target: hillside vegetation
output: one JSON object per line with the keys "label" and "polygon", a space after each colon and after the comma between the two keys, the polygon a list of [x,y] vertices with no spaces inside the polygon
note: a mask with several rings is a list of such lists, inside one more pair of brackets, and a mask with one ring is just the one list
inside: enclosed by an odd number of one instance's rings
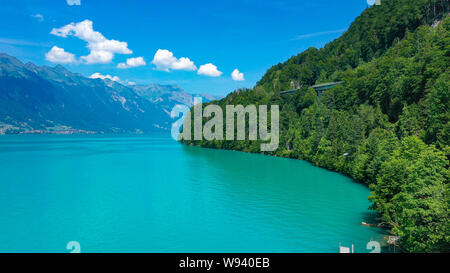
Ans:
{"label": "hillside vegetation", "polygon": [[[253,89],[235,91],[216,103],[220,105],[280,105],[280,145],[278,150],[268,154],[311,161],[318,166],[346,174],[370,187],[372,207],[380,213],[380,222],[400,236],[403,249],[410,252],[450,252],[449,177],[449,142],[450,128],[449,99],[450,73],[448,69],[450,61],[450,34],[449,1],[431,0],[383,0],[382,5],[369,8],[362,13],[342,36],[321,49],[310,48],[304,52],[270,68]],[[259,153],[260,141],[188,141],[183,142],[205,147],[236,150]],[[311,85],[330,81],[343,81],[343,84],[324,92],[320,100]],[[281,96],[280,91],[299,88],[294,94]]]}
{"label": "hillside vegetation", "polygon": [[[193,95],[186,92],[176,86],[154,84],[129,86],[117,81],[87,78],[80,74],[71,72],[60,65],[54,67],[44,66],[40,67],[30,63],[25,64],[14,57],[0,52],[0,135],[8,134],[49,133],[57,134],[88,133],[148,133],[168,131],[171,123],[170,111],[176,104],[193,105]],[[210,101],[213,97],[207,94],[202,94],[203,101]]]}

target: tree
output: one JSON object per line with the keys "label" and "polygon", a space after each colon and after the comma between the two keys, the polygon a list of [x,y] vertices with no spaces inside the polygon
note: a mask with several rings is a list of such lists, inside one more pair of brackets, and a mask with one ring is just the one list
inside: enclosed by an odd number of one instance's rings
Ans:
{"label": "tree", "polygon": [[397,224],[393,230],[397,235],[402,237],[402,244],[409,252],[448,252],[450,249],[450,226],[449,203],[449,190],[448,183],[449,175],[447,159],[443,153],[432,146],[422,150],[418,159],[408,169],[407,183],[402,184],[400,193],[395,196],[393,202],[396,206]]}

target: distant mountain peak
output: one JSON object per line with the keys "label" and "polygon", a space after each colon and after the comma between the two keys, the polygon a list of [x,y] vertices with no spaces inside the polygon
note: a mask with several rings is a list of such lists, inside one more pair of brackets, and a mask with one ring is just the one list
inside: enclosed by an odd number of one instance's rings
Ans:
{"label": "distant mountain peak", "polygon": [[[43,133],[82,132],[134,132],[138,131],[147,132],[169,128],[171,123],[170,111],[177,104],[192,106],[194,95],[187,92],[177,85],[151,83],[147,85],[128,85],[107,79],[103,80],[94,80],[77,73],[73,73],[60,64],[53,67],[46,65],[38,66],[30,62],[25,64],[8,54],[0,53],[0,134],[9,133]],[[204,102],[209,101],[209,95],[203,94]]]}
{"label": "distant mountain peak", "polygon": [[27,62],[25,65],[25,67],[30,68],[36,69],[39,68],[38,66],[31,62]]}
{"label": "distant mountain peak", "polygon": [[61,65],[60,64],[56,65],[53,69],[53,70],[58,72],[61,73],[68,74],[72,74],[72,72],[71,72]]}

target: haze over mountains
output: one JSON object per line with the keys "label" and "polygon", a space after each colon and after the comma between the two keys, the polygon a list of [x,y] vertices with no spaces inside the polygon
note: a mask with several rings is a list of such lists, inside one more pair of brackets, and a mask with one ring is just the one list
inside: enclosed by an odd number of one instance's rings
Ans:
{"label": "haze over mountains", "polygon": [[[89,79],[80,74],[71,72],[60,65],[53,67],[45,66],[39,67],[31,63],[25,64],[10,55],[0,53],[0,134],[21,133],[146,133],[170,129],[172,121],[170,114],[171,109],[177,104],[192,106],[194,95],[187,93],[177,86],[156,84],[128,86],[106,79]],[[209,101],[215,98],[210,95],[202,94],[203,101]]]}

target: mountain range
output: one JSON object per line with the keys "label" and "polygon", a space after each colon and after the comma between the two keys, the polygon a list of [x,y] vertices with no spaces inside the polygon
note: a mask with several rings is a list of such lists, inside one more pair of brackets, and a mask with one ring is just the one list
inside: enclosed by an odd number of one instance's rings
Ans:
{"label": "mountain range", "polygon": [[[321,48],[312,47],[270,68],[253,89],[241,90],[231,93],[225,98],[214,103],[220,105],[224,113],[227,105],[278,105],[280,110],[279,135],[279,147],[275,152],[263,152],[276,156],[310,161],[317,166],[345,174],[369,186],[371,206],[379,216],[377,226],[390,229],[402,251],[423,253],[450,252],[450,188],[449,184],[450,132],[450,0],[382,0],[380,5],[374,5],[363,11],[340,37]],[[190,145],[221,149],[260,153],[260,141],[229,141],[213,139],[194,140],[182,141]],[[332,88],[320,92],[309,86],[336,82],[341,84],[331,84]],[[294,92],[282,92],[297,88]]]}
{"label": "mountain range", "polygon": [[91,79],[77,73],[73,73],[60,65],[54,67],[44,66],[40,67],[30,63],[25,64],[9,55],[0,52],[0,134],[25,133],[56,133],[60,134],[77,133],[145,133],[170,130],[171,124],[170,111],[177,104],[192,106],[194,96],[201,96],[204,102],[216,99],[208,94],[199,95],[187,93],[177,86],[153,84],[128,86],[108,79]]}

